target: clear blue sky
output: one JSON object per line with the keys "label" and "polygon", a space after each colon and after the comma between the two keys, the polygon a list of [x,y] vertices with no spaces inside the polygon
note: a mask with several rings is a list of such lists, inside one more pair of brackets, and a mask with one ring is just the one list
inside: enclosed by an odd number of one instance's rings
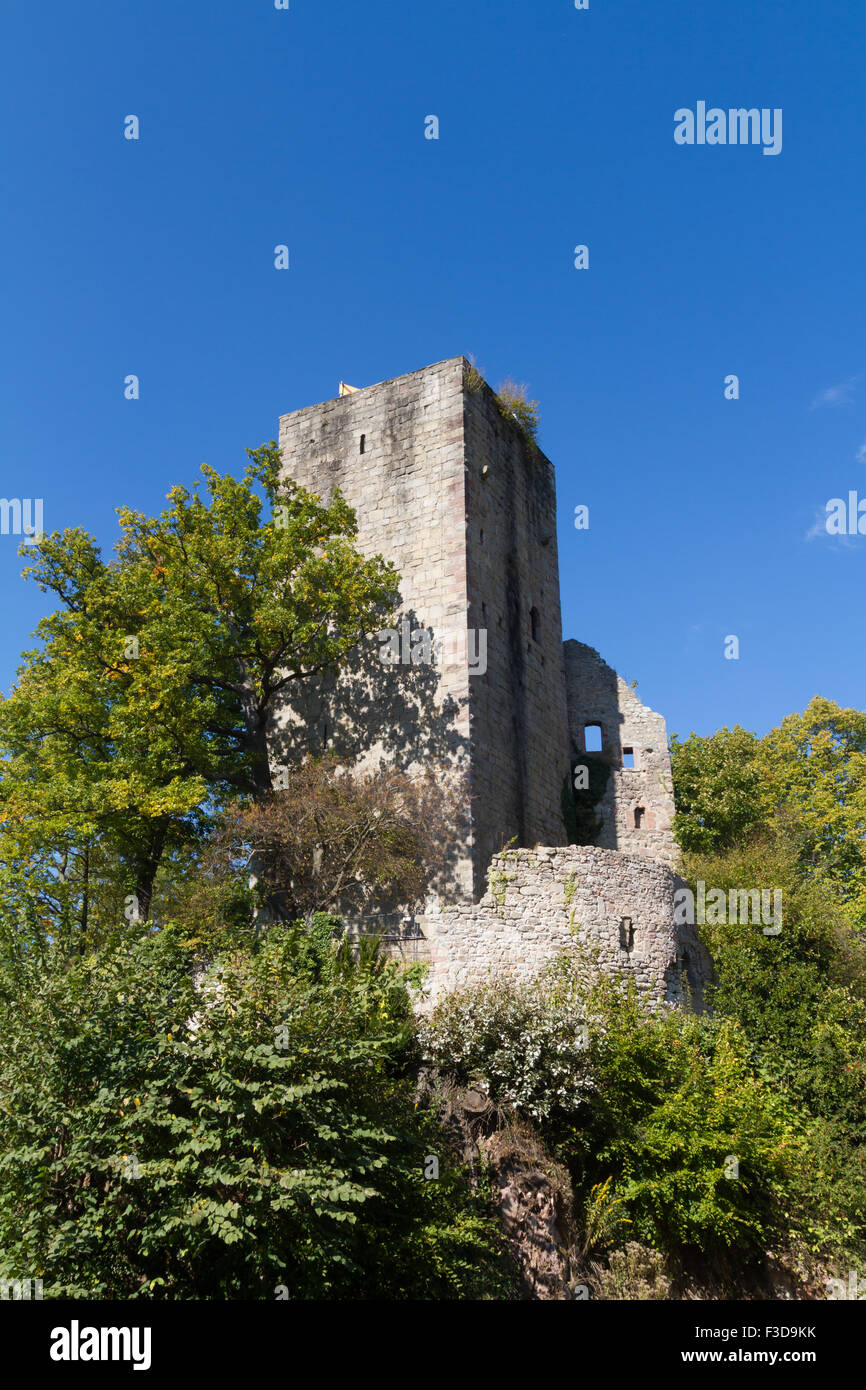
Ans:
{"label": "clear blue sky", "polygon": [[[0,21],[3,185],[2,495],[44,497],[46,530],[81,524],[111,549],[121,502],[156,511],[172,483],[194,481],[201,460],[227,471],[243,466],[243,449],[275,436],[279,414],[334,396],[339,378],[362,386],[466,352],[494,385],[511,373],[542,401],[542,446],[557,466],[564,631],[599,648],[679,734],[739,723],[762,733],[819,692],[847,706],[866,704],[863,604],[866,537],[811,536],[829,498],[866,489],[866,346],[863,320],[866,8],[846,0],[646,0],[592,0],[584,13],[569,0],[432,0],[429,4],[295,0],[284,13],[269,0],[6,0]],[[677,147],[673,138],[675,109],[707,105],[783,108],[783,152],[769,158],[757,147]],[[6,689],[46,600],[21,579],[16,538],[0,537],[4,607],[0,683]],[[590,532],[572,527],[577,503],[590,505]],[[123,400],[126,374],[140,376],[141,400]],[[291,269],[273,269],[275,244],[289,244]],[[589,244],[590,270],[573,269],[575,244]],[[723,659],[725,635],[740,636],[740,661]],[[122,138],[127,114],[141,118],[140,141]],[[740,376],[740,400],[723,399],[727,374]],[[424,118],[439,116],[440,140],[424,139]]]}

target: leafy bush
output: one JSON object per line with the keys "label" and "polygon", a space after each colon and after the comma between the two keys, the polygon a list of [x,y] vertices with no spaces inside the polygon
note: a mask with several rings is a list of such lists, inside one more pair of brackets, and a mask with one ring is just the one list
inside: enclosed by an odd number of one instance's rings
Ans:
{"label": "leafy bush", "polygon": [[507,418],[514,419],[530,443],[535,445],[540,424],[539,411],[539,401],[529,399],[527,386],[523,383],[518,383],[510,377],[496,388],[496,395],[500,404],[501,413]]}
{"label": "leafy bush", "polygon": [[[609,1236],[627,1224],[639,1241],[663,1249],[687,1244],[706,1252],[736,1244],[744,1253],[762,1251],[782,1225],[782,1204],[802,1147],[785,1107],[753,1070],[747,1038],[734,1020],[715,1022],[667,1010],[646,1012],[633,989],[605,980],[589,989],[582,981],[580,965],[564,957],[530,985],[496,984],[442,1000],[419,1034],[426,1057],[462,1083],[484,1084],[495,1103],[508,1105],[534,1124],[556,1158],[569,1166],[587,1231],[610,1227]],[[581,1034],[588,1027],[588,1048]]]}
{"label": "leafy bush", "polygon": [[419,1028],[419,1043],[427,1060],[452,1076],[458,1084],[480,1083],[497,1105],[514,1107],[531,1120],[540,1121],[560,1112],[573,1115],[585,1100],[588,1087],[584,1000],[568,963],[558,966],[527,986],[500,981],[465,992],[448,994]]}
{"label": "leafy bush", "polygon": [[861,1253],[866,1245],[866,1189],[861,1176],[866,1137],[866,984],[862,937],[850,927],[843,910],[816,881],[803,877],[797,845],[780,836],[763,836],[715,856],[686,856],[686,871],[693,882],[700,877],[725,891],[744,884],[781,887],[783,898],[782,931],[771,938],[752,925],[705,926],[702,931],[712,953],[718,978],[711,995],[716,1015],[736,1020],[749,1038],[758,1074],[792,1106],[808,1160],[794,1177],[796,1225],[811,1248],[828,1254]]}
{"label": "leafy bush", "polygon": [[783,1226],[783,1202],[802,1150],[785,1107],[753,1071],[747,1039],[733,1020],[718,1022],[670,1011],[645,1012],[634,992],[605,981],[594,990],[588,1006],[595,1023],[590,1032],[590,1059],[594,1087],[581,1120],[553,1135],[556,1151],[570,1166],[579,1191],[611,1174],[636,1238],[660,1250],[686,1244],[707,1252],[736,1244],[743,1253],[763,1251]]}
{"label": "leafy bush", "polygon": [[660,1253],[631,1240],[623,1248],[610,1252],[606,1268],[597,1268],[591,1281],[594,1296],[602,1300],[646,1301],[650,1300],[657,1301],[669,1299],[671,1283],[664,1273],[664,1262]]}
{"label": "leafy bush", "polygon": [[[404,1075],[410,1003],[392,965],[358,967],[331,942],[329,923],[319,923],[318,939],[293,930],[271,932],[254,950],[234,945],[215,960],[198,993],[192,983],[193,958],[173,930],[131,931],[104,953],[67,959],[52,947],[28,948],[7,940],[0,961],[0,1010],[5,1046],[0,1065],[0,1273],[44,1278],[45,1297],[292,1298],[434,1298],[506,1296],[510,1276],[500,1260],[500,1236],[429,1113],[415,1109],[412,1081]],[[425,1159],[440,1157],[440,1180],[425,1179]]]}

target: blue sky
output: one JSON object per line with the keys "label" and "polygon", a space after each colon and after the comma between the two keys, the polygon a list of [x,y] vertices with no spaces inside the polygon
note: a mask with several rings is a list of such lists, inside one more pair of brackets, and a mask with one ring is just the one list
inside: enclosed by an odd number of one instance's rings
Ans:
{"label": "blue sky", "polygon": [[[541,445],[557,467],[564,632],[596,646],[680,734],[739,723],[762,733],[816,694],[863,707],[866,655],[861,618],[866,536],[830,538],[822,528],[826,501],[866,487],[866,357],[863,314],[865,121],[861,109],[866,10],[845,0],[593,1],[585,12],[568,0],[436,0],[426,5],[292,0],[288,13],[267,0],[6,1],[1,21],[4,218],[0,238],[6,309],[2,349],[2,495],[44,498],[46,530],[81,524],[111,549],[120,503],[155,511],[174,482],[193,482],[202,460],[224,471],[242,467],[245,448],[275,436],[279,414],[334,396],[339,378],[364,386],[460,353],[472,354],[492,385],[512,374],[541,401]],[[677,146],[674,110],[708,105],[783,109],[783,151],[773,158],[753,146]],[[16,538],[0,536],[0,570],[5,596],[0,682],[6,689],[46,600],[19,576]],[[273,247],[289,245],[291,269],[275,271]],[[590,506],[590,531],[574,530],[575,505]],[[124,400],[124,377],[139,375],[141,399]],[[590,269],[574,269],[574,245],[589,245]],[[141,120],[139,141],[122,138],[128,113]],[[740,660],[724,659],[726,635],[740,637]],[[724,399],[725,376],[739,376],[740,400]],[[439,116],[439,140],[423,138],[427,115]]]}

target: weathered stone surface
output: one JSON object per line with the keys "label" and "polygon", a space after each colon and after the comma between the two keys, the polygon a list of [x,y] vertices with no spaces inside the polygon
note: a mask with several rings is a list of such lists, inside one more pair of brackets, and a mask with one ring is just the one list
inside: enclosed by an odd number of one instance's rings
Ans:
{"label": "weathered stone surface", "polygon": [[[287,475],[327,499],[337,486],[357,513],[359,549],[392,560],[401,575],[401,603],[414,629],[427,627],[447,644],[433,669],[381,666],[377,643],[369,644],[363,660],[334,688],[314,683],[303,708],[296,711],[307,739],[350,753],[391,758],[406,767],[443,762],[467,773],[469,815],[451,890],[473,896],[481,892],[490,855],[516,836],[518,843],[565,843],[560,794],[568,771],[568,737],[563,674],[553,466],[502,413],[491,389],[467,390],[465,358],[459,358],[281,417],[279,438]],[[468,631],[486,633],[486,672],[470,675],[470,652],[449,653],[448,642]]]}
{"label": "weathered stone surface", "polygon": [[[327,499],[338,487],[357,513],[359,549],[392,560],[401,575],[401,602],[412,631],[425,627],[446,644],[432,663],[383,665],[377,639],[364,645],[336,682],[309,679],[302,699],[286,709],[274,732],[274,746],[392,761],[409,770],[435,768],[462,781],[466,818],[454,828],[451,866],[418,925],[424,937],[394,948],[432,963],[433,996],[497,970],[529,976],[554,954],[580,940],[597,951],[600,968],[624,968],[647,996],[677,1002],[685,965],[698,995],[710,969],[693,930],[673,926],[676,848],[671,831],[673,807],[666,726],[590,647],[561,640],[554,469],[461,356],[424,369],[284,416],[280,421],[280,443],[287,475]],[[601,823],[596,846],[570,846],[563,802],[590,723],[601,724],[610,776],[595,810]],[[466,631],[486,633],[486,668],[474,670]],[[499,852],[510,843],[522,847],[517,858]],[[635,767],[623,767],[625,749],[633,750]],[[463,634],[462,650],[448,649],[456,634]]]}
{"label": "weathered stone surface", "polygon": [[[596,808],[602,822],[598,845],[675,864],[678,852],[671,830],[674,812],[671,765],[665,719],[639,701],[632,688],[590,647],[572,639],[563,643],[569,728],[575,762],[585,750],[585,726],[601,725],[605,752],[613,769],[603,798]],[[632,752],[634,768],[624,767],[625,750]]]}
{"label": "weathered stone surface", "polygon": [[526,981],[558,954],[582,946],[594,969],[632,978],[642,996],[655,1003],[681,1004],[685,986],[691,1005],[700,1009],[712,966],[693,929],[674,926],[674,894],[683,881],[665,864],[596,847],[568,846],[554,849],[510,851],[492,857],[488,889],[478,903],[430,903],[420,924],[429,944],[431,1005],[443,994],[499,975]]}
{"label": "weathered stone surface", "polygon": [[573,1225],[572,1197],[567,1173],[558,1173],[549,1156],[525,1151],[510,1141],[507,1135],[497,1132],[483,1140],[480,1147],[490,1171],[496,1207],[514,1259],[520,1271],[525,1296],[532,1300],[563,1301],[569,1297],[571,1229]]}

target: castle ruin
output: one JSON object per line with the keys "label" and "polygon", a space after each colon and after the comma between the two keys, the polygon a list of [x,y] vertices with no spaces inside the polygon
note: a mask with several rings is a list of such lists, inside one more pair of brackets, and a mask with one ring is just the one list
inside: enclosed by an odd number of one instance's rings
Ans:
{"label": "castle ruin", "polygon": [[664,718],[647,708],[591,647],[562,639],[553,466],[464,357],[458,357],[281,417],[278,437],[287,476],[327,500],[338,487],[357,515],[359,550],[392,560],[401,577],[401,633],[405,648],[421,630],[432,634],[435,660],[386,662],[379,641],[367,645],[335,680],[313,682],[283,722],[281,736],[317,752],[391,761],[408,770],[436,766],[462,776],[467,814],[455,831],[450,876],[411,925],[411,950],[430,962],[432,996],[499,970],[526,976],[576,938],[591,946],[603,964],[619,964],[652,998],[678,1000],[684,971],[699,997],[707,964],[691,928],[674,925],[673,895],[677,885],[670,764]]}

